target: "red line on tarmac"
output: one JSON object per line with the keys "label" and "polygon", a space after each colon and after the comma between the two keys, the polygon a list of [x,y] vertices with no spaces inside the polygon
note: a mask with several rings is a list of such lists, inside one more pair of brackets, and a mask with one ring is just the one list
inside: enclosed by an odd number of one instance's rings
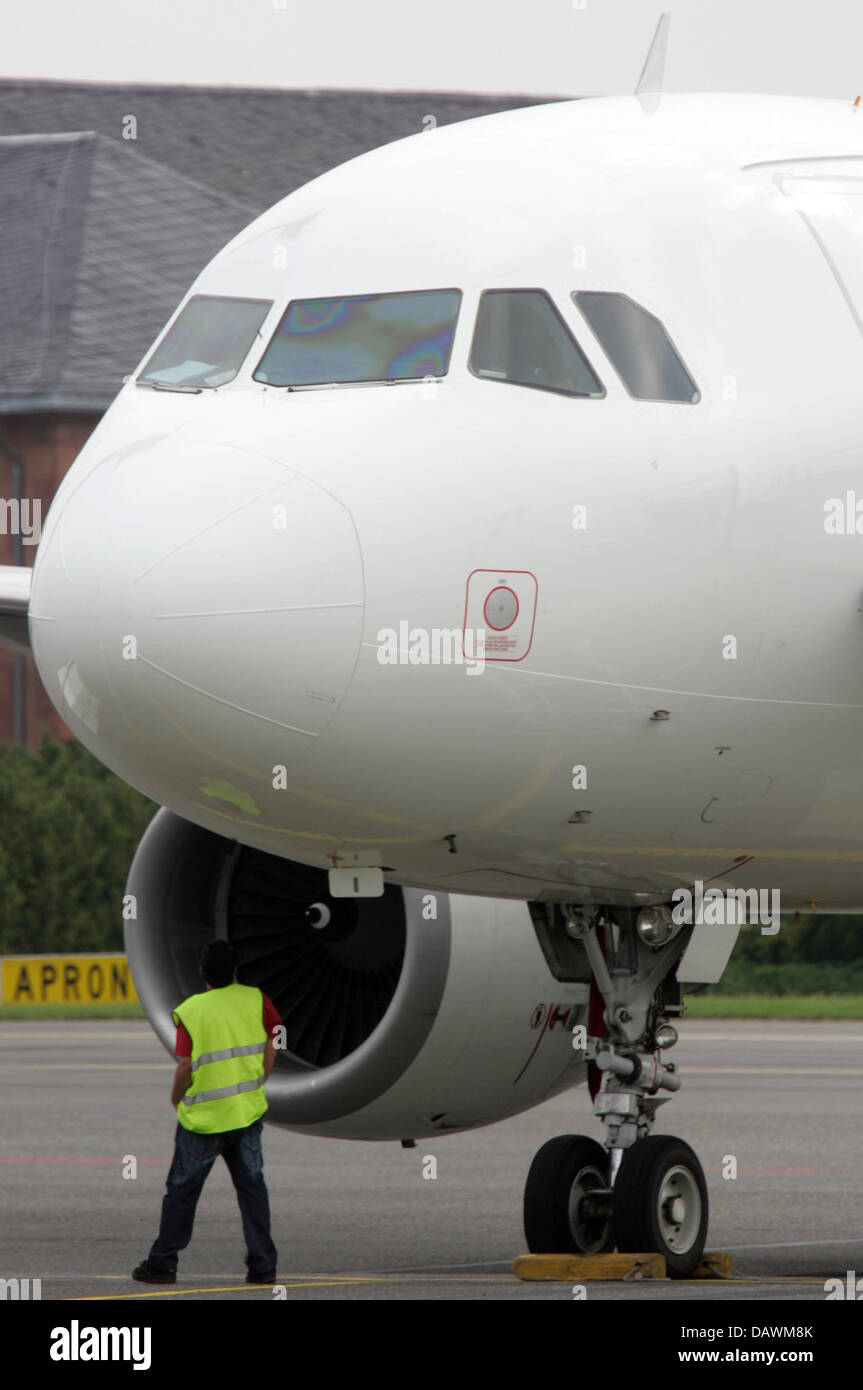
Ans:
{"label": "red line on tarmac", "polygon": [[[742,1167],[738,1169],[738,1174],[770,1175],[811,1175],[833,1177],[843,1176],[854,1177],[860,1177],[863,1173],[859,1170],[836,1170],[825,1168],[784,1168],[762,1167]],[[724,1170],[720,1167],[707,1167],[704,1172],[720,1173]]]}

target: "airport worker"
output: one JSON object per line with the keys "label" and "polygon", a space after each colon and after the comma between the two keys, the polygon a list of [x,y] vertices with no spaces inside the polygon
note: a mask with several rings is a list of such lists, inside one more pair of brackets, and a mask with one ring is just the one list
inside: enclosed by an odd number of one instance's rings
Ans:
{"label": "airport worker", "polygon": [[264,1086],[275,1062],[275,1030],[282,1025],[277,1010],[261,990],[235,983],[235,952],[225,940],[213,940],[203,950],[200,968],[207,990],[188,997],[172,1014],[178,1030],[174,1052],[178,1059],[171,1095],[178,1119],[173,1160],[167,1179],[159,1232],[146,1260],[135,1268],[132,1278],[153,1284],[175,1284],[179,1253],[191,1240],[197,1202],[206,1178],[220,1153],[224,1159],[236,1190],[247,1248],[247,1284],[273,1284],[276,1276],[277,1251],[271,1236],[269,1201],[263,1173],[261,1134],[267,1103]]}

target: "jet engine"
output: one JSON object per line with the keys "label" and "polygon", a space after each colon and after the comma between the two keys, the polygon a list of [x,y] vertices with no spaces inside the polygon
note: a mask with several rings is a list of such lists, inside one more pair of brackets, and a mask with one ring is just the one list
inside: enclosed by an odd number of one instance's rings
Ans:
{"label": "jet engine", "polygon": [[561,980],[551,972],[527,903],[429,891],[387,884],[380,899],[341,899],[330,896],[326,871],[255,850],[196,826],[163,808],[155,815],[135,855],[127,885],[126,949],[139,998],[161,1042],[173,1055],[175,1031],[171,1012],[182,999],[204,987],[198,968],[202,945],[216,936],[228,939],[237,953],[239,982],[260,987],[272,1000],[284,1021],[281,1044],[267,1088],[269,1122],[300,1132],[366,1140],[409,1139],[488,1124],[525,1110],[585,1079],[586,1064],[573,1029],[587,1022],[589,970],[571,972],[584,978]]}

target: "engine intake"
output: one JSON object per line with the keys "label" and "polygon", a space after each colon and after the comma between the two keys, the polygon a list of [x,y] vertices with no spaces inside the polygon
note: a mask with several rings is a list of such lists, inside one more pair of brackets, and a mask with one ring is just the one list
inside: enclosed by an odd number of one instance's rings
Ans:
{"label": "engine intake", "polygon": [[432,892],[386,884],[383,899],[332,899],[326,872],[237,844],[163,810],[156,814],[135,855],[126,890],[135,900],[136,917],[126,922],[126,949],[139,997],[160,1040],[172,1054],[176,1035],[171,1012],[182,999],[203,988],[198,963],[203,943],[217,935],[229,940],[237,953],[239,982],[260,987],[277,1006],[287,1032],[267,1089],[270,1121],[297,1130],[357,1138],[407,1138],[488,1123],[528,1107],[584,1078],[583,1055],[572,1047],[571,1030],[586,1012],[587,985],[554,981],[539,945],[526,904]]}

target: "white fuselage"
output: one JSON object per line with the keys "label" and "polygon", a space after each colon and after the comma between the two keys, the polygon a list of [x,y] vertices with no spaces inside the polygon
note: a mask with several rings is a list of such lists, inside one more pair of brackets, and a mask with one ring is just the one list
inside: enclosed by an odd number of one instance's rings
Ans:
{"label": "white fuselage", "polygon": [[[374,855],[392,880],[497,896],[633,902],[663,900],[693,880],[781,888],[783,908],[858,909],[863,899],[863,538],[854,531],[854,491],[863,500],[863,304],[853,266],[857,188],[863,202],[863,114],[840,102],[701,96],[594,100],[531,108],[418,135],[352,161],[288,197],[252,224],[201,273],[193,292],[272,299],[261,337],[233,382],[193,396],[126,385],[68,474],[51,509],[35,565],[31,609],[33,651],[48,692],[76,735],[106,764],[157,802],[218,833],[317,866],[355,849]],[[251,379],[262,352],[290,299],[455,287],[463,293],[449,370],[441,380],[286,391]],[[542,288],[551,297],[606,389],[603,399],[579,399],[474,376],[467,368],[479,295],[489,288]],[[570,296],[585,288],[625,294],[663,322],[701,393],[695,404],[634,400]],[[517,590],[521,625],[507,661],[383,664],[380,634],[472,628],[496,585]],[[851,534],[824,528],[832,499],[842,499]]]}

